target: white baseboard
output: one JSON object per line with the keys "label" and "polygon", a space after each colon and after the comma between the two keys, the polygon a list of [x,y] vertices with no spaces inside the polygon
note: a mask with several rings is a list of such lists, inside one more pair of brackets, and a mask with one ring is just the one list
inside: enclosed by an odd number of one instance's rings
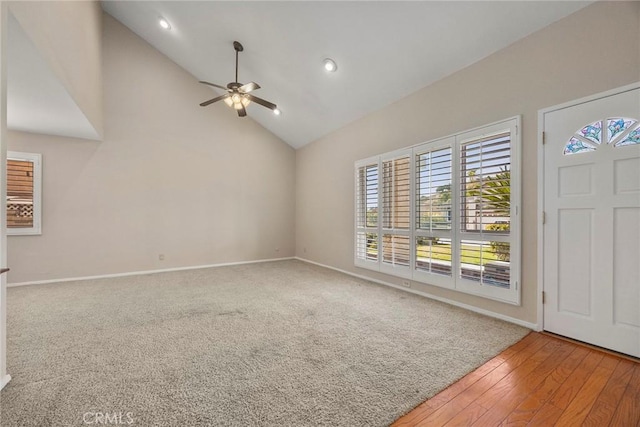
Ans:
{"label": "white baseboard", "polygon": [[383,285],[388,286],[407,292],[415,294],[468,310],[474,312],[509,322],[533,330],[538,330],[537,324],[532,323],[498,313],[476,307],[445,298],[433,295],[413,289],[404,287],[387,282],[362,275],[338,268],[323,264],[299,257],[294,257],[295,259],[346,274],[355,277]]}
{"label": "white baseboard", "polygon": [[152,270],[138,271],[119,273],[92,276],[76,277],[56,279],[35,281],[12,283],[8,283],[6,287],[12,287],[32,285],[47,284],[64,282],[88,280],[143,275],[167,272],[190,270],[220,267],[237,265],[250,264],[269,262],[288,260],[294,259],[294,257],[286,257],[280,258],[255,260],[214,264],[180,267]]}
{"label": "white baseboard", "polygon": [[11,380],[11,376],[7,374],[4,377],[0,378],[0,390],[2,390],[10,381]]}

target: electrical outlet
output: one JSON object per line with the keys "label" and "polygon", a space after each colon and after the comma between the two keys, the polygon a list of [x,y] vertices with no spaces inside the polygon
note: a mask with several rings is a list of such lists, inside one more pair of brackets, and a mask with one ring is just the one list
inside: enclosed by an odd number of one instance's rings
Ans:
{"label": "electrical outlet", "polygon": [[160,261],[164,261],[165,257],[165,255],[164,254],[160,254],[159,253],[158,258]]}
{"label": "electrical outlet", "polygon": [[307,252],[307,248],[305,246],[303,249],[303,253],[306,253]]}
{"label": "electrical outlet", "polygon": [[275,252],[279,252],[280,249],[277,247],[275,248]]}
{"label": "electrical outlet", "polygon": [[404,287],[410,288],[411,286],[410,282],[408,281],[403,281],[402,284]]}

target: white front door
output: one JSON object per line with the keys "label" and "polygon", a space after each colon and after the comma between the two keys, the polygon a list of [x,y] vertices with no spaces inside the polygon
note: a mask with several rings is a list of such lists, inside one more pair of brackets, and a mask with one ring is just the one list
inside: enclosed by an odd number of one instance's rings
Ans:
{"label": "white front door", "polygon": [[635,356],[640,358],[640,88],[636,86],[619,93],[544,113],[542,117],[544,134],[543,200],[545,217],[543,253],[544,313],[544,329],[562,335]]}

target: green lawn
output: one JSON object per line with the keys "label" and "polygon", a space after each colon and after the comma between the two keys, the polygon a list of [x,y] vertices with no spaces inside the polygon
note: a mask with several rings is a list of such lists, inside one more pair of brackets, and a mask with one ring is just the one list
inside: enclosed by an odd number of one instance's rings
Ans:
{"label": "green lawn", "polygon": [[[461,250],[461,259],[462,263],[475,264],[479,264],[479,254],[476,247],[467,245],[462,245]],[[436,245],[431,246],[431,255],[432,259],[442,260],[447,261],[451,261],[451,247],[447,245]],[[483,264],[490,261],[499,260],[495,253],[486,247],[482,254],[482,258]],[[429,246],[425,245],[420,245],[418,248],[418,254],[423,253],[426,257],[429,253]]]}
{"label": "green lawn", "polygon": [[[447,245],[442,245],[436,244],[431,247],[431,255],[432,259],[436,260],[451,261],[451,247]],[[478,265],[479,261],[478,256],[477,247],[466,245],[462,245],[461,249],[462,255],[462,263]],[[491,261],[499,261],[499,258],[488,248],[484,248],[482,255],[482,265]],[[417,249],[418,253],[425,257],[428,257],[429,251],[429,245],[419,245]],[[373,257],[377,256],[378,251],[377,248],[368,248],[367,253]]]}

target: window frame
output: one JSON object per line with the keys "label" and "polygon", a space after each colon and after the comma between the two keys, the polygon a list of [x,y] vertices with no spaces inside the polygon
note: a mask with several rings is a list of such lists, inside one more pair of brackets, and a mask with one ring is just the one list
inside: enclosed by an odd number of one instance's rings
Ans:
{"label": "window frame", "polygon": [[[412,157],[412,149],[401,149],[380,156],[378,170],[378,189],[379,193],[378,214],[378,224],[379,228],[378,239],[379,257],[380,267],[379,271],[384,273],[406,278],[411,278],[413,267],[413,261],[415,257],[411,255],[413,253],[412,234],[411,228],[414,220],[414,209],[412,209],[412,193],[414,186],[414,169],[411,165]],[[384,170],[384,162],[393,162],[404,158],[408,158],[409,166],[409,224],[406,229],[395,227],[385,227],[384,198],[384,187],[385,183]],[[393,263],[386,263],[384,260],[384,235],[401,236],[406,236],[409,240],[409,264],[407,267]]]}
{"label": "window frame", "polygon": [[[455,227],[458,220],[458,213],[454,203],[454,199],[455,189],[453,183],[453,178],[455,175],[455,137],[445,137],[414,146],[412,150],[414,185],[417,178],[417,157],[428,152],[432,153],[439,150],[446,149],[451,149],[451,178],[452,182],[451,187],[451,227],[449,230],[433,231],[427,232],[417,227],[416,210],[417,203],[416,199],[417,193],[417,188],[413,192],[413,218],[414,216],[412,239],[413,246],[412,251],[412,267],[413,279],[420,282],[451,289],[455,289],[455,284],[452,279],[456,271],[456,260],[454,256],[455,232]],[[451,276],[441,275],[416,269],[417,249],[416,241],[418,237],[430,237],[447,238],[451,240],[451,249],[452,253],[451,266]]]}
{"label": "window frame", "polygon": [[[8,236],[35,235],[42,235],[42,229],[42,155],[38,153],[29,153],[23,152],[7,151],[7,161],[11,160],[26,161],[32,162],[34,166],[33,169],[33,227],[8,227],[5,223],[6,232]],[[9,172],[7,167],[6,173]]]}
{"label": "window frame", "polygon": [[[381,203],[380,180],[380,160],[378,156],[368,158],[355,162],[355,170],[354,202],[354,231],[354,264],[357,266],[378,271],[380,270],[380,256],[381,238],[380,233],[381,229],[380,208]],[[358,178],[360,168],[365,168],[365,176],[366,174],[366,168],[375,165],[377,168],[377,193],[377,222],[375,227],[368,227],[366,220],[366,191],[366,184],[364,188],[365,197],[360,200],[364,200],[364,227],[360,227],[358,223],[358,215],[360,207],[358,204],[360,188]],[[365,255],[364,259],[358,258],[358,233],[365,233],[372,232],[376,232],[376,242],[378,250],[378,255],[375,261],[367,259],[366,254],[366,245],[365,248]]]}
{"label": "window frame", "polygon": [[[354,244],[357,245],[358,231],[363,232],[358,227],[358,169],[364,165],[378,164],[378,212],[377,235],[378,259],[374,261],[358,259],[356,246],[354,249],[355,266],[427,284],[450,289],[514,305],[521,305],[520,277],[521,273],[521,220],[520,216],[521,192],[521,115],[476,128],[365,159],[355,162],[356,184],[355,203]],[[508,132],[510,136],[510,226],[508,235],[499,235],[499,241],[507,241],[510,245],[510,284],[509,289],[462,278],[460,270],[460,259],[461,243],[464,237],[473,237],[472,232],[462,231],[461,216],[461,151],[463,145],[472,141]],[[416,238],[426,235],[423,230],[419,230],[416,222],[417,208],[416,202],[417,155],[437,151],[445,148],[451,148],[452,163],[451,168],[451,230],[448,230],[451,237],[451,277],[444,275],[416,269],[417,249]],[[384,231],[382,213],[384,209],[382,197],[383,162],[403,157],[410,155],[410,225],[408,231],[410,242],[410,253],[409,270],[383,264],[382,238]],[[441,238],[445,233],[431,231],[431,234],[438,234]],[[474,240],[485,241],[477,238],[483,234],[477,233]]]}
{"label": "window frame", "polygon": [[[456,157],[457,177],[460,177],[461,153],[461,148],[463,144],[500,134],[508,131],[510,135],[510,228],[508,238],[503,235],[496,235],[500,241],[510,242],[510,288],[506,289],[494,286],[481,284],[479,287],[477,282],[457,276],[456,290],[514,304],[520,306],[520,278],[521,224],[519,207],[521,203],[521,186],[520,182],[521,176],[520,149],[521,145],[519,132],[520,124],[520,117],[512,119],[486,126],[456,135]],[[466,237],[474,237],[473,232],[461,231],[461,221],[458,217],[456,245],[456,254],[460,253],[461,242]],[[458,215],[460,215],[460,185],[459,181],[456,190],[458,194],[451,197],[456,197],[458,201]],[[459,263],[455,271],[457,272],[461,269]],[[477,238],[468,240],[481,240]]]}

